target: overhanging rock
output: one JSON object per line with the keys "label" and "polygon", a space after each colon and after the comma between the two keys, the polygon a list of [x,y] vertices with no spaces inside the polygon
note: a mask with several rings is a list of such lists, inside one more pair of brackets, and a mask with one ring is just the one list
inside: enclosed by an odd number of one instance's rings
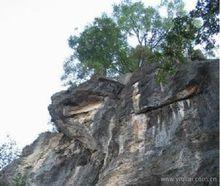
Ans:
{"label": "overhanging rock", "polygon": [[53,121],[59,133],[44,133],[30,146],[25,148],[21,157],[3,170],[0,179],[5,186],[11,185],[13,178],[19,173],[26,177],[26,185],[35,186],[94,186],[121,186],[142,185],[146,186],[191,185],[208,185],[217,186],[219,168],[218,164],[219,126],[219,63],[215,60],[209,60],[199,62],[189,63],[181,66],[176,74],[168,80],[167,84],[161,85],[157,84],[154,77],[157,66],[148,65],[133,74],[125,85],[103,78],[92,79],[78,87],[57,93],[53,96],[49,110]]}

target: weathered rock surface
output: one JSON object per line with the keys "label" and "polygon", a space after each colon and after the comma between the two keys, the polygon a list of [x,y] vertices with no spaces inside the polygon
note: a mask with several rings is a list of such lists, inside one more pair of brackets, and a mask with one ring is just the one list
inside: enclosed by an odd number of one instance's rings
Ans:
{"label": "weathered rock surface", "polygon": [[170,78],[167,84],[159,85],[154,81],[155,66],[146,66],[139,71],[134,73],[124,85],[117,82],[101,78],[92,79],[76,88],[60,92],[52,96],[52,102],[49,109],[53,121],[59,132],[55,133],[43,133],[32,145],[25,148],[21,158],[15,161],[1,172],[0,180],[4,186],[11,185],[13,179],[18,172],[27,177],[25,185],[36,186],[127,186],[139,186],[202,185],[218,185],[218,174],[219,168],[218,164],[219,130],[219,66],[218,61],[206,61],[187,64],[182,66],[174,77]]}

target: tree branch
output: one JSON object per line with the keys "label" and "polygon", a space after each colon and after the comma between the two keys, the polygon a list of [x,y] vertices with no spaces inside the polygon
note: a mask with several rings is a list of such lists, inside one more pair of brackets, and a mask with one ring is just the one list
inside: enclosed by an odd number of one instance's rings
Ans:
{"label": "tree branch", "polygon": [[[131,17],[130,16],[130,20],[131,20],[133,25],[135,26],[133,27],[132,28],[132,29],[136,35],[139,43],[142,47],[142,41],[140,37],[140,33],[139,35],[140,32],[136,24],[134,19]],[[136,26],[137,29],[135,29]]]}
{"label": "tree branch", "polygon": [[161,36],[157,41],[151,48],[152,49],[153,49],[160,43],[162,39],[164,39],[169,31],[166,32],[162,35]]}

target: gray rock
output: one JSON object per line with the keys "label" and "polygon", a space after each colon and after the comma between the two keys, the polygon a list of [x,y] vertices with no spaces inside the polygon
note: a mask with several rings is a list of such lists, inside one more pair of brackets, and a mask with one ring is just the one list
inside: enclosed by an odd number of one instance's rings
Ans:
{"label": "gray rock", "polygon": [[126,85],[128,84],[132,76],[132,73],[125,73],[127,74],[120,75],[118,78],[118,80],[121,84]]}
{"label": "gray rock", "polygon": [[25,185],[36,186],[95,186],[161,186],[180,185],[217,186],[219,182],[218,178],[219,166],[218,155],[219,135],[219,64],[217,60],[203,61],[182,65],[174,76],[170,78],[167,84],[158,85],[153,77],[157,66],[155,64],[146,66],[134,73],[125,86],[117,82],[103,78],[95,78],[75,88],[55,94],[52,98],[52,102],[49,108],[52,119],[59,132],[41,134],[33,144],[24,149],[22,157],[1,171],[0,180],[6,186],[12,184],[12,180],[18,172],[27,177]]}

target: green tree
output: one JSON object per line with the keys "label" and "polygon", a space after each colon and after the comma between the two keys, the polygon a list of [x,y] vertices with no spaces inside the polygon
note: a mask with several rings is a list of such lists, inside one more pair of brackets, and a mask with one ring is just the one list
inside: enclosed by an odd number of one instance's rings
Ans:
{"label": "green tree", "polygon": [[171,23],[173,18],[181,16],[181,17],[187,14],[187,13],[184,9],[185,5],[183,1],[181,0],[161,0],[160,8],[161,7],[165,7],[167,13],[167,17],[170,19]]}
{"label": "green tree", "polygon": [[[63,79],[67,78],[71,73],[78,72],[78,77],[82,78],[85,77],[93,72],[96,74],[105,76],[108,75],[127,72],[132,70],[130,66],[127,63],[127,53],[129,50],[126,40],[121,33],[121,31],[115,22],[110,18],[104,15],[100,18],[96,18],[92,24],[87,26],[83,32],[81,33],[79,37],[75,36],[71,36],[69,39],[69,45],[73,50],[73,55],[65,62],[64,67],[65,75]],[[80,63],[75,63],[76,58]]]}
{"label": "green tree", "polygon": [[213,36],[219,34],[219,20],[218,16],[219,4],[217,0],[198,0],[197,4],[195,9],[191,11],[188,15],[180,16],[173,19],[173,27],[169,32],[166,37],[166,41],[164,44],[165,56],[174,56],[175,58],[180,60],[187,56],[189,56],[195,53],[194,46],[200,44],[205,44],[205,49],[208,51],[215,47],[215,41]]}
{"label": "green tree", "polygon": [[159,13],[156,9],[152,7],[148,7],[146,8],[142,2],[137,2],[133,3],[129,0],[124,1],[118,5],[114,5],[113,8],[113,12],[114,18],[119,26],[123,33],[128,37],[134,36],[137,40],[139,46],[147,46],[152,49],[156,48],[160,42],[164,34],[163,22],[162,18]]}
{"label": "green tree", "polygon": [[[219,33],[218,21],[219,23],[218,13],[219,5],[217,0],[198,0],[196,9],[187,14],[184,8],[184,4],[182,0],[162,0],[160,6],[155,8],[151,7],[145,7],[142,2],[133,2],[130,0],[123,0],[121,3],[113,6],[113,17],[111,18],[104,15],[100,18],[96,18],[94,22],[86,27],[84,31],[78,36],[71,36],[69,40],[69,45],[73,50],[73,54],[64,64],[64,74],[63,79],[72,79],[77,74],[78,78],[90,77],[93,73],[106,76],[113,76],[119,74],[133,71],[139,67],[145,62],[157,62],[161,65],[157,73],[157,79],[160,83],[165,80],[167,75],[173,74],[178,65],[186,61],[186,59],[196,53],[194,49],[196,44],[206,43],[206,49],[211,49],[214,45],[213,35]],[[165,8],[167,12],[167,16],[161,16],[159,12],[160,8]],[[127,41],[131,38],[136,38],[136,46],[130,45]]]}
{"label": "green tree", "polygon": [[[84,31],[78,36],[74,35],[69,38],[69,45],[73,50],[73,54],[64,63],[64,74],[61,79],[67,82],[67,84],[72,84],[73,80],[87,79],[93,73],[106,76],[115,76],[115,75],[133,71],[146,61],[150,61],[154,59],[153,55],[155,51],[161,50],[161,44],[164,40],[166,35],[172,24],[171,17],[163,18],[160,15],[157,9],[150,7],[146,8],[142,2],[137,2],[133,3],[128,0],[126,0],[121,3],[113,6],[113,17],[111,18],[105,15],[99,18],[96,18],[93,23],[85,27]],[[138,45],[134,47],[128,45],[127,39],[134,36],[137,40]],[[173,12],[177,5],[173,6],[169,6],[169,12]],[[162,6],[167,6],[165,2]],[[180,7],[177,12],[180,11]]]}
{"label": "green tree", "polygon": [[200,50],[195,50],[195,45],[201,44],[205,44],[205,50],[209,52],[215,47],[215,41],[213,36],[219,34],[219,20],[218,16],[219,4],[217,0],[198,0],[197,4],[195,9],[191,11],[188,15],[180,15],[172,20],[173,25],[169,31],[162,45],[162,55],[160,57],[159,61],[163,61],[163,63],[158,71],[157,76],[159,82],[164,81],[167,75],[174,73],[177,67],[178,63],[182,63],[186,61],[186,58],[193,60],[198,59],[204,59],[205,57]]}
{"label": "green tree", "polygon": [[213,36],[218,34],[219,32],[219,0],[198,0],[197,3],[196,8],[190,12],[189,17],[192,19],[202,19],[202,23],[200,27],[198,29],[196,35],[196,44],[206,43],[205,44],[205,48],[206,50],[210,50],[214,48],[215,46],[215,41],[213,37]]}
{"label": "green tree", "polygon": [[[136,38],[138,45],[132,49],[131,57],[133,57],[134,52],[139,62],[139,66],[147,61],[150,62],[154,61],[158,58],[154,55],[162,51],[162,46],[163,46],[168,33],[173,26],[173,22],[172,21],[174,17],[182,15],[186,15],[186,11],[184,11],[184,4],[182,0],[175,0],[174,2],[167,0],[162,1],[160,6],[155,8],[151,7],[145,7],[142,2],[133,2],[129,0],[125,0],[121,3],[113,6],[113,12],[114,18],[124,34],[128,38],[132,36]],[[161,8],[165,8],[167,12],[167,16],[162,17],[158,10]],[[139,54],[139,56],[136,55]]]}

